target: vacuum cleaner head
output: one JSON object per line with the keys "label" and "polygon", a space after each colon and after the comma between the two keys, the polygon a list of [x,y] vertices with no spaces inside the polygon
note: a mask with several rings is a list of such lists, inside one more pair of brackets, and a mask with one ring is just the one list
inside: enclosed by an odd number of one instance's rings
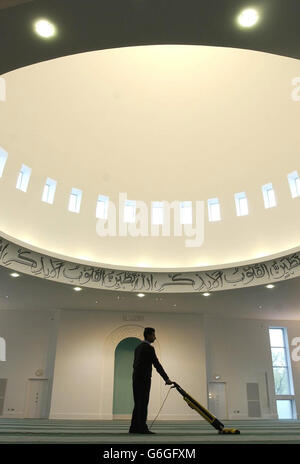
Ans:
{"label": "vacuum cleaner head", "polygon": [[240,434],[240,431],[238,429],[230,428],[224,428],[221,430],[219,430],[219,434]]}

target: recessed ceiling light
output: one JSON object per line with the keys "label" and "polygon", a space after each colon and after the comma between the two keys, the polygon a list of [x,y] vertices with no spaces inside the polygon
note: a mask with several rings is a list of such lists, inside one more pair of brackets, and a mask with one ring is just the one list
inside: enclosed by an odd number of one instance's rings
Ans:
{"label": "recessed ceiling light", "polygon": [[44,38],[49,38],[54,36],[56,31],[56,29],[54,25],[52,23],[45,19],[39,19],[41,20],[37,20],[34,25],[35,32],[40,36]]}
{"label": "recessed ceiling light", "polygon": [[209,292],[205,292],[204,294],[203,292],[203,296],[210,296],[210,293]]}
{"label": "recessed ceiling light", "polygon": [[268,284],[269,285],[265,285],[267,286],[265,287],[270,289],[276,287],[272,284]]}
{"label": "recessed ceiling light", "polygon": [[243,10],[239,15],[237,19],[239,24],[243,27],[248,28],[253,26],[258,22],[259,16],[257,10],[256,10],[252,8],[248,8],[248,9]]}
{"label": "recessed ceiling light", "polygon": [[9,275],[15,278],[19,277],[21,275],[15,272],[14,272]]}
{"label": "recessed ceiling light", "polygon": [[142,293],[138,293],[137,296],[139,297],[143,297],[146,295]]}
{"label": "recessed ceiling light", "polygon": [[87,261],[92,261],[92,259],[86,256],[81,255],[77,257],[79,258],[79,259]]}
{"label": "recessed ceiling light", "polygon": [[75,287],[73,288],[75,292],[76,290],[78,292],[82,290],[82,288],[80,287]]}

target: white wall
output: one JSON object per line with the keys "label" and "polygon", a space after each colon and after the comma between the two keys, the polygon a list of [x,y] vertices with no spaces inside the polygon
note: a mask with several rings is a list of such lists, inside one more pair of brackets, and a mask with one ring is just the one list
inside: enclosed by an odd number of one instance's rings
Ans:
{"label": "white wall", "polygon": [[[0,378],[8,378],[4,410],[4,417],[24,417],[26,387],[29,378],[36,378],[35,371],[42,368],[46,377],[53,381],[50,418],[71,419],[112,419],[114,363],[114,352],[119,341],[129,336],[142,336],[144,326],[156,327],[157,340],[154,344],[157,355],[170,378],[174,380],[203,405],[207,405],[207,383],[214,380],[216,374],[221,376],[220,381],[226,382],[229,419],[248,419],[246,382],[258,382],[263,419],[276,418],[276,409],[268,330],[268,326],[282,326],[287,328],[291,353],[295,347],[290,345],[294,337],[300,337],[300,321],[275,321],[214,317],[192,314],[142,313],[136,320],[128,318],[129,313],[88,310],[84,311],[68,310],[60,311],[14,311],[0,310],[0,336],[6,340],[6,362],[0,362]],[[175,420],[199,420],[200,416],[190,409],[176,390],[172,389],[158,419]],[[151,421],[156,415],[169,389],[153,367],[152,382],[148,417]],[[298,416],[300,411],[300,361],[292,361],[292,367]],[[270,400],[269,405],[266,388],[266,372],[268,379]]]}
{"label": "white wall", "polygon": [[[206,389],[206,376],[202,316],[197,315],[143,314],[144,319],[137,323],[124,321],[123,313],[95,311],[63,311],[61,315],[61,321],[57,348],[51,411],[51,418],[73,418],[112,419],[113,375],[114,351],[119,341],[128,336],[143,336],[143,327],[151,326],[156,329],[157,341],[153,344],[161,363],[171,379],[175,380],[184,388],[205,404],[207,396]],[[172,389],[160,415],[160,419],[195,419],[199,420],[199,416],[190,410],[177,392]],[[149,419],[154,418],[169,389],[153,367],[151,393],[148,414]]]}
{"label": "white wall", "polygon": [[[227,388],[228,414],[229,419],[248,419],[248,413],[246,383],[258,382],[261,405],[262,418],[277,418],[275,399],[273,374],[268,330],[269,326],[287,327],[289,343],[291,353],[294,347],[290,345],[293,338],[300,335],[300,321],[270,321],[205,317],[205,324],[207,367],[207,382],[214,381],[214,375],[220,375],[220,381],[226,382]],[[300,363],[291,360],[295,390],[296,407],[299,415],[300,409]],[[270,405],[268,403],[266,373],[268,382]]]}
{"label": "white wall", "polygon": [[0,378],[8,378],[3,413],[3,417],[24,417],[25,411],[25,404],[26,390],[29,378],[38,378],[35,373],[39,369],[44,370],[43,378],[48,378],[51,386],[55,346],[53,346],[56,340],[55,333],[57,322],[57,312],[53,311],[16,311],[0,310],[0,335],[6,340],[6,361],[0,363]]}

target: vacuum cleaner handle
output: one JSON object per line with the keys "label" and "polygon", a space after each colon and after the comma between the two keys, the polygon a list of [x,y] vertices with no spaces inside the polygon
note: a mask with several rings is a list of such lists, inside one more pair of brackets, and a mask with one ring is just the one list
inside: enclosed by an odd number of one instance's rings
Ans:
{"label": "vacuum cleaner handle", "polygon": [[173,382],[173,386],[170,388],[176,388],[179,393],[184,396],[188,395],[176,382]]}
{"label": "vacuum cleaner handle", "polygon": [[184,399],[191,408],[196,410],[200,415],[216,429],[223,434],[240,434],[239,430],[232,428],[225,428],[223,423],[222,423],[209,411],[199,403],[195,400],[175,382],[173,382],[173,386],[170,388],[176,388],[178,392],[182,395]]}

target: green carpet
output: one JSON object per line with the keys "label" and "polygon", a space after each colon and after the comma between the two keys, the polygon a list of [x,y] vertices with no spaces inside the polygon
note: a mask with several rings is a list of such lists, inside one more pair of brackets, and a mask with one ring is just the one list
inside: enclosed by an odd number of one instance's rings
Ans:
{"label": "green carpet", "polygon": [[[300,421],[280,420],[267,420],[223,421],[225,426],[237,428],[241,431],[241,435],[219,435],[215,429],[204,421],[156,421],[151,429],[157,435],[136,435],[128,433],[130,421],[126,420],[99,421],[89,420],[59,420],[37,419],[9,419],[1,418],[0,423],[0,443],[103,443],[107,444],[128,443],[153,443],[184,444],[207,443],[211,444],[222,443],[250,443],[273,444],[277,443],[300,444]],[[151,426],[151,420],[147,424]]]}

